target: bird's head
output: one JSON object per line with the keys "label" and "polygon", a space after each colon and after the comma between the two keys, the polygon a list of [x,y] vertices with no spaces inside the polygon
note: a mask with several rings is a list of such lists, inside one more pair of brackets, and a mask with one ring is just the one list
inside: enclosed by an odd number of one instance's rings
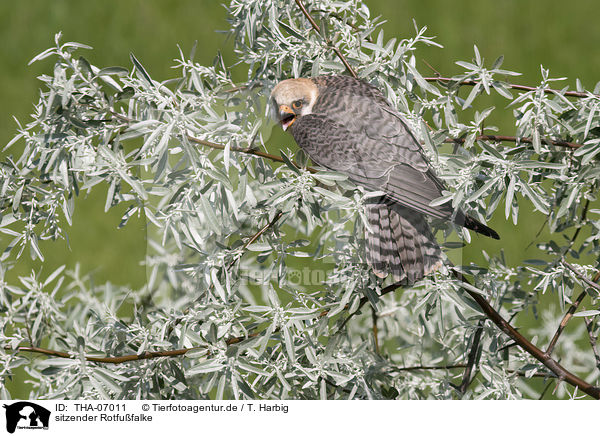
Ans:
{"label": "bird's head", "polygon": [[312,113],[312,108],[318,96],[318,89],[315,83],[311,79],[301,78],[296,79],[287,79],[277,84],[271,93],[271,103],[273,108],[276,113],[276,118],[281,124],[283,130],[287,130],[299,117]]}

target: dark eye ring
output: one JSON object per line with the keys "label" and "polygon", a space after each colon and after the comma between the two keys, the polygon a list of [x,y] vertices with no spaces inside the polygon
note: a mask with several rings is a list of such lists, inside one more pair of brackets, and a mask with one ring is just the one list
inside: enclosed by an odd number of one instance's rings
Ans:
{"label": "dark eye ring", "polygon": [[301,100],[297,100],[292,103],[292,108],[297,110],[301,108],[302,107],[303,101]]}

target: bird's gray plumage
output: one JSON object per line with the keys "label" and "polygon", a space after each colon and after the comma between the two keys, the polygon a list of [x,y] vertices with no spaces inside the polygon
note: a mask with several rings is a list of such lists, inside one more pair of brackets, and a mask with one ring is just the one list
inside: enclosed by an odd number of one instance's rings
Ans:
{"label": "bird's gray plumage", "polygon": [[[443,184],[432,171],[420,145],[401,116],[386,100],[376,88],[364,82],[345,76],[321,76],[311,79],[294,79],[282,82],[274,89],[272,96],[276,104],[289,110],[291,132],[298,145],[319,165],[345,174],[356,183],[372,191],[383,191],[385,195],[366,207],[366,212],[371,229],[367,233],[367,258],[376,274],[383,277],[391,273],[395,280],[413,283],[438,268],[442,263],[441,251],[435,240],[423,215],[449,220],[491,237],[498,238],[496,232],[459,211],[454,211],[450,204],[431,206],[431,202],[441,196]],[[300,109],[289,109],[293,103]],[[302,105],[311,107],[308,112]]]}

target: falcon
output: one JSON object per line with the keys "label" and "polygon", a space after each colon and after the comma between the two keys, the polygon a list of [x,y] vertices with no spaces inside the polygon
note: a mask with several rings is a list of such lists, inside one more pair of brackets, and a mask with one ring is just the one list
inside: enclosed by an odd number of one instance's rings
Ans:
{"label": "falcon", "polygon": [[449,203],[433,206],[431,202],[441,197],[444,185],[433,171],[420,145],[400,113],[391,106],[379,90],[366,82],[346,76],[319,76],[312,78],[287,79],[277,84],[271,94],[271,103],[276,110],[278,119],[283,129],[290,132],[297,143],[318,166],[344,174],[355,183],[364,187],[367,191],[384,193],[366,204],[366,214],[369,226],[366,230],[366,257],[375,274],[383,278],[391,274],[395,281],[411,285],[437,270],[442,264],[442,253],[430,230],[426,216],[456,223],[483,235],[500,239],[495,231],[459,210],[455,211]]}

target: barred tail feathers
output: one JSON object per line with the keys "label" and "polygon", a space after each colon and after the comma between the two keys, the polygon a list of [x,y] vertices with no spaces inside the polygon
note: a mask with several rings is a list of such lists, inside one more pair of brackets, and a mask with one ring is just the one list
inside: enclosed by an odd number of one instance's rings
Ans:
{"label": "barred tail feathers", "polygon": [[427,223],[422,215],[401,206],[381,203],[367,205],[367,218],[372,231],[367,230],[367,260],[372,267],[375,274],[380,277],[385,277],[391,273],[395,281],[403,281],[408,284],[416,282],[439,268],[442,264],[441,250],[435,241]]}

